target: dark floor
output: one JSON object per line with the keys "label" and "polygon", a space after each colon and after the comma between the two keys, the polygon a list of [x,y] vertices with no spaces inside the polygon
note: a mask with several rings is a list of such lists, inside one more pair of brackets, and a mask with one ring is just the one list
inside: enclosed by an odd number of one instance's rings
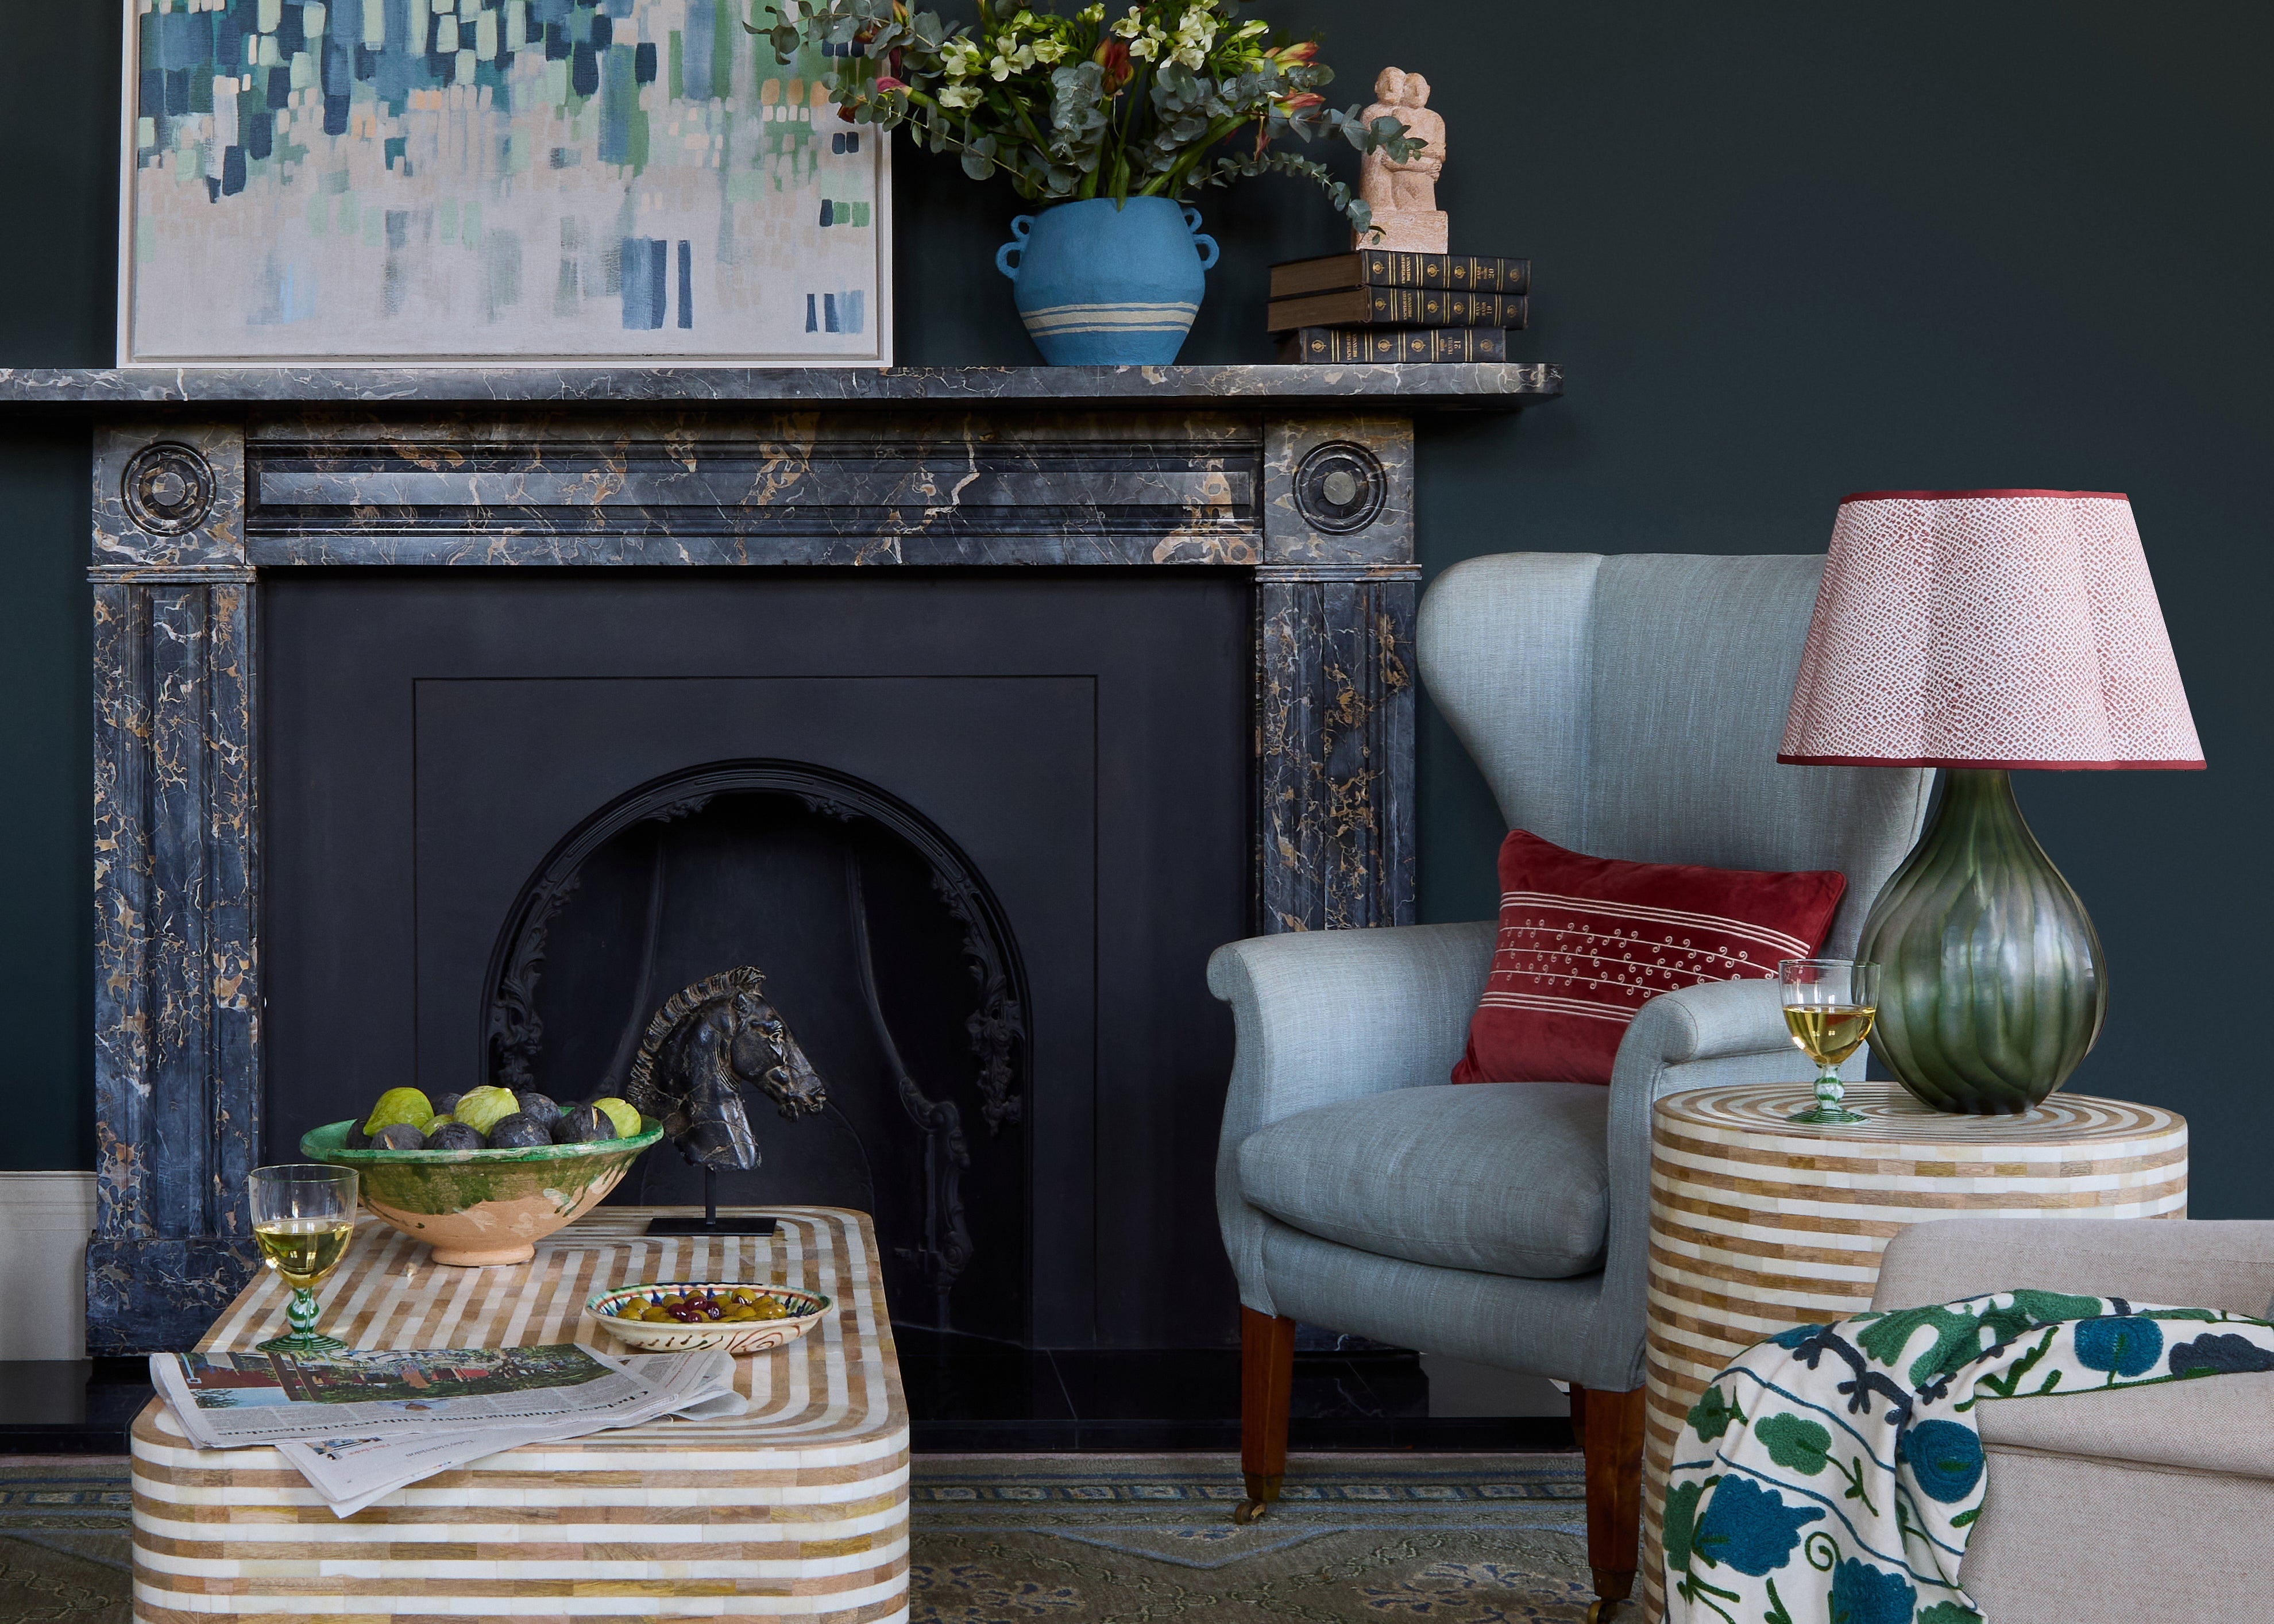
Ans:
{"label": "dark floor", "polygon": [[[1229,1349],[1125,1352],[1087,1350],[1035,1351],[900,1326],[895,1332],[917,1451],[1063,1453],[1237,1449],[1239,1443],[1239,1355]],[[1394,1349],[1299,1353],[1289,1433],[1295,1450],[1409,1449],[1493,1452],[1570,1448],[1569,1423],[1560,1416],[1483,1415],[1433,1414],[1430,1379],[1419,1356]],[[105,1359],[77,1362],[0,1362],[0,1454],[124,1453],[126,1427],[151,1395],[145,1360]]]}

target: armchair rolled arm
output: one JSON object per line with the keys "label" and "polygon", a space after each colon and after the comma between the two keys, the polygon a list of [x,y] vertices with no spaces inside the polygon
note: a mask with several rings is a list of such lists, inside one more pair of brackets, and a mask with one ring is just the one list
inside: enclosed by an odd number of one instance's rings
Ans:
{"label": "armchair rolled arm", "polygon": [[[1791,1081],[1801,1092],[1813,1069],[1790,1041],[1781,1017],[1780,989],[1773,980],[1746,979],[1707,984],[1660,994],[1645,1004],[1628,1029],[1615,1061],[1607,1129],[1610,1205],[1603,1290],[1589,1335],[1585,1385],[1624,1392],[1643,1382],[1653,1106],[1664,1094],[1717,1084]],[[1864,1076],[1865,1051],[1859,1049],[1841,1071],[1851,1082]]]}
{"label": "armchair rolled arm", "polygon": [[1300,1111],[1376,1092],[1449,1081],[1491,965],[1497,926],[1484,923],[1289,933],[1231,943],[1210,956],[1209,988],[1233,1008],[1238,1046],[1220,1134],[1216,1192],[1224,1241],[1247,1307],[1271,1313],[1260,1255],[1266,1219],[1239,1197],[1237,1162],[1238,1147],[1256,1130]]}

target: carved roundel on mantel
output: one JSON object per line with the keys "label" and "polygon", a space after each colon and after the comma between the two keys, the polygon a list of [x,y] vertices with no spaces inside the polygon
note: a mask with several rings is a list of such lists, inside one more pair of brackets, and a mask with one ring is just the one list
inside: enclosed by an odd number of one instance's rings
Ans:
{"label": "carved roundel on mantel", "polygon": [[1293,484],[1294,502],[1299,515],[1312,529],[1339,535],[1363,530],[1374,523],[1383,509],[1388,492],[1388,476],[1377,457],[1364,446],[1345,441],[1329,441],[1312,449],[1297,466]]}
{"label": "carved roundel on mantel", "polygon": [[160,442],[143,448],[128,463],[122,482],[122,499],[135,526],[148,533],[172,535],[192,531],[203,523],[213,509],[216,480],[208,461],[196,449],[176,442]]}

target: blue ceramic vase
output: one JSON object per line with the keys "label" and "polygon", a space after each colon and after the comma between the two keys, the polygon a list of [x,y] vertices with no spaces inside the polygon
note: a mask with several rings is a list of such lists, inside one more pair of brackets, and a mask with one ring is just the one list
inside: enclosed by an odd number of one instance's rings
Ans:
{"label": "blue ceramic vase", "polygon": [[996,267],[1014,282],[1017,308],[1044,359],[1052,365],[1161,366],[1174,362],[1205,293],[1205,271],[1216,263],[1219,250],[1212,237],[1198,233],[1200,213],[1163,198],[1138,196],[1118,207],[1110,198],[1065,203],[1012,221],[1013,240],[998,250]]}

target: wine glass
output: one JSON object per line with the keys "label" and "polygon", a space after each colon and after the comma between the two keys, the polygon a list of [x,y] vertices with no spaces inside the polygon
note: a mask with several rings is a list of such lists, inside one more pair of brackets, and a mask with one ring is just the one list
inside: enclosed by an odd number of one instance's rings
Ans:
{"label": "wine glass", "polygon": [[1780,960],[1778,971],[1783,1016],[1793,1042],[1818,1066],[1815,1105],[1788,1119],[1803,1124],[1856,1124],[1866,1119],[1842,1106],[1843,1086],[1837,1069],[1865,1040],[1876,1021],[1879,966],[1874,963],[1826,958]]}
{"label": "wine glass", "polygon": [[287,1317],[292,1331],[259,1344],[259,1351],[314,1354],[343,1350],[348,1344],[315,1331],[320,1311],[313,1289],[332,1273],[344,1255],[352,1235],[358,1198],[358,1174],[351,1168],[320,1164],[286,1164],[254,1168],[247,1179],[255,1238],[267,1267],[277,1272],[294,1290]]}

